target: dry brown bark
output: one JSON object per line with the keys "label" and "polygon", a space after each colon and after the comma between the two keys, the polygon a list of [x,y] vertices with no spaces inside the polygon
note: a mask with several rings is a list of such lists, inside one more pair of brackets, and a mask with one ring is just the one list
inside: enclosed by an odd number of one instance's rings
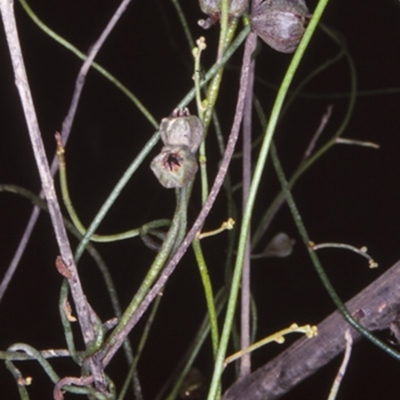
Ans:
{"label": "dry brown bark", "polygon": [[[311,339],[304,337],[296,342],[274,359],[251,374],[232,385],[223,396],[223,400],[270,400],[279,398],[289,391],[305,379],[310,376],[344,350],[345,346],[344,332],[349,328],[354,341],[361,338],[360,334],[352,328],[348,324],[337,310],[318,325],[318,336]],[[388,329],[398,325],[397,321],[400,310],[400,260],[391,268],[349,301],[346,305],[350,311],[364,327],[371,331]]]}

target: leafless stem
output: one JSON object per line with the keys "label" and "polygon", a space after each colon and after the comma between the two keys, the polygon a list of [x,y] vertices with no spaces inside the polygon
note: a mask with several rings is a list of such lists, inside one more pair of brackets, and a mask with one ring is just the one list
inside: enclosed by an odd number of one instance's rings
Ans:
{"label": "leafless stem", "polygon": [[160,292],[171,275],[174,271],[177,265],[200,230],[214,203],[224,181],[235,147],[238,137],[243,114],[244,104],[248,83],[252,50],[253,49],[252,42],[255,38],[254,34],[250,33],[246,42],[241,74],[239,91],[234,120],[225,151],[221,164],[208,197],[191,229],[186,236],[178,250],[169,262],[161,274],[159,278],[136,311],[126,325],[116,337],[113,346],[107,352],[103,360],[103,366],[107,365],[121,345],[127,335],[140,319],[151,303]]}
{"label": "leafless stem", "polygon": [[[132,0],[123,0],[96,42],[93,45],[90,49],[88,56],[82,66],[76,80],[74,93],[68,113],[62,125],[62,139],[65,146],[72,127],[72,126],[78,104],[85,81],[87,73],[94,59],[110,33]],[[58,164],[57,157],[54,157],[52,165],[52,172],[54,166],[54,173],[58,168]]]}
{"label": "leafless stem", "polygon": [[347,329],[344,336],[345,336],[346,343],[345,352],[342,363],[336,376],[329,395],[328,400],[335,400],[341,383],[345,374],[350,358],[352,348],[353,340],[349,329]]}
{"label": "leafless stem", "polygon": [[[243,203],[242,206],[243,212],[245,209],[251,184],[252,172],[251,166],[252,122],[252,113],[253,93],[254,81],[255,59],[252,58],[249,71],[249,78],[244,107],[243,126],[243,157],[242,164],[243,176],[242,199]],[[251,337],[250,326],[250,315],[251,297],[250,278],[251,274],[250,263],[250,253],[251,239],[249,233],[247,239],[246,249],[244,257],[243,266],[241,292],[241,348],[246,348],[250,346]],[[241,358],[240,367],[240,377],[248,375],[251,371],[251,356],[249,352]],[[252,42],[253,47],[252,52],[254,52],[256,45],[256,36]]]}
{"label": "leafless stem", "polygon": [[[333,107],[330,105],[325,113],[322,117],[319,125],[317,130],[313,136],[305,152],[302,160],[299,167],[310,157],[315,147],[317,141],[321,134],[325,128],[331,116]],[[283,195],[280,201],[276,205],[274,209],[271,213],[267,221],[265,221],[262,232],[265,233],[273,219],[285,201],[285,197]]]}
{"label": "leafless stem", "polygon": [[[68,113],[62,125],[62,136],[64,144],[67,142],[72,126],[76,111],[85,81],[87,73],[95,57],[108,36],[131,1],[132,0],[123,0],[97,41],[94,44],[89,51],[87,59],[84,61],[76,80],[74,92]],[[6,290],[17,268],[21,258],[29,241],[33,230],[36,224],[40,211],[40,207],[34,207],[22,237],[11,262],[0,284],[0,302],[3,297]],[[58,169],[58,157],[54,155],[51,165],[51,173],[53,178]],[[43,198],[43,189],[40,194],[40,197]]]}
{"label": "leafless stem", "polygon": [[303,162],[305,162],[311,155],[314,150],[317,141],[324,130],[332,114],[333,106],[329,105],[326,112],[322,117],[318,128],[308,146],[303,158]]}
{"label": "leafless stem", "polygon": [[[304,338],[297,341],[278,356],[245,378],[240,380],[230,387],[223,397],[223,400],[272,400],[279,398],[336,357],[346,347],[343,338],[345,331],[349,329],[349,324],[337,310],[318,325],[318,336],[312,339]],[[346,303],[346,307],[366,329],[373,331],[391,328],[392,321],[396,321],[400,308],[400,260],[362,291]],[[351,335],[354,341],[361,339],[361,334],[350,327]]]}
{"label": "leafless stem", "polygon": [[[63,221],[52,178],[46,156],[30,90],[19,41],[12,0],[0,0],[0,8],[14,72],[16,85],[19,93],[37,166],[39,173],[44,194],[48,207],[60,252],[63,260],[71,272],[72,276],[68,280],[74,300],[78,317],[85,343],[88,344],[94,342],[95,336],[94,328],[90,319],[89,308],[82,289]],[[105,378],[100,363],[92,361],[89,363],[92,374],[98,379],[98,387],[106,388]]]}
{"label": "leafless stem", "polygon": [[89,377],[85,376],[87,377],[79,377],[81,378],[73,377],[66,377],[60,380],[55,386],[53,391],[53,395],[55,400],[63,400],[64,398],[62,390],[63,386],[71,385],[82,386],[87,386],[93,383],[93,377]]}

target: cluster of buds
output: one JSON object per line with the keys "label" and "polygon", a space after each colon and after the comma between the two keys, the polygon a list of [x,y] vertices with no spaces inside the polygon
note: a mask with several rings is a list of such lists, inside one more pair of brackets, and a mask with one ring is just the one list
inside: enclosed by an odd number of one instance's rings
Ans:
{"label": "cluster of buds", "polygon": [[199,118],[190,114],[187,108],[183,109],[175,109],[171,117],[162,119],[160,126],[160,133],[164,146],[159,154],[153,160],[151,164],[151,168],[159,181],[165,188],[181,188],[185,186],[192,180],[198,169],[198,166],[195,154],[200,145],[203,138],[204,130],[203,126]]}
{"label": "cluster of buds", "polygon": [[293,52],[297,47],[305,31],[305,25],[310,16],[309,12],[304,0],[265,0],[253,10],[251,17],[253,31],[267,44],[274,49],[280,52],[287,53]]}

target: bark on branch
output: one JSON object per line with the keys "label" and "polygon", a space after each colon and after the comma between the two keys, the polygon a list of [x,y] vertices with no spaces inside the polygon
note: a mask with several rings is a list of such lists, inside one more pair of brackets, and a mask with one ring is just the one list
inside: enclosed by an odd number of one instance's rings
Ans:
{"label": "bark on branch", "polygon": [[[358,340],[361,336],[358,332],[352,329],[337,310],[318,325],[318,336],[311,339],[305,337],[299,340],[274,359],[251,374],[232,385],[223,396],[223,400],[270,400],[279,398],[322,367],[344,350],[345,346],[345,330],[350,328],[353,340]],[[396,323],[400,309],[400,260],[346,304],[349,310],[365,328],[371,331],[382,330],[390,328],[392,323]]]}

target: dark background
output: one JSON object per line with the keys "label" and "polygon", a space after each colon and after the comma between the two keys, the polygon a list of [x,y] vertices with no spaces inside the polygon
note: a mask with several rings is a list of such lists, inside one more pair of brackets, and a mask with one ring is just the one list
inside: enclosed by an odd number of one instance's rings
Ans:
{"label": "dark background", "polygon": [[[366,245],[381,268],[369,271],[366,261],[352,253],[336,250],[322,250],[320,256],[330,278],[344,300],[349,299],[398,260],[400,193],[398,182],[399,155],[399,94],[358,97],[355,110],[344,137],[380,143],[380,150],[351,146],[336,146],[305,175],[294,189],[294,194],[311,238],[316,242],[342,242],[360,247]],[[84,224],[89,223],[119,178],[154,130],[129,100],[96,72],[89,72],[66,153],[71,196]],[[158,120],[168,115],[192,86],[192,58],[173,6],[169,1],[133,1],[96,58],[137,96]],[[16,342],[26,342],[39,349],[65,347],[57,306],[61,278],[53,266],[58,249],[48,215],[42,215],[13,280],[0,306],[0,350]],[[317,323],[335,309],[321,285],[303,247],[287,208],[283,207],[258,250],[277,232],[285,231],[297,240],[294,254],[286,259],[256,260],[252,269],[254,295],[259,307],[258,339],[293,323]],[[400,4],[395,0],[383,1],[330,1],[322,21],[345,37],[357,69],[359,91],[399,87],[399,32]],[[163,303],[139,367],[145,399],[151,399],[185,350],[206,310],[202,288],[194,259],[190,250],[167,286]],[[17,2],[16,15],[29,78],[44,142],[50,159],[55,149],[54,132],[60,128],[68,109],[81,61],[47,36],[30,20]],[[15,86],[3,30],[0,39],[0,129],[0,183],[14,183],[39,193],[40,183]],[[299,162],[328,105],[333,104],[333,115],[321,139],[321,143],[331,136],[344,118],[348,98],[310,98],[299,97],[277,129],[276,143],[286,172],[290,175]],[[100,34],[119,3],[114,0],[69,0],[47,1],[31,0],[30,5],[43,21],[82,51],[86,51]],[[160,186],[148,167],[150,157],[128,185],[100,228],[100,233],[123,231],[157,218],[169,218],[173,213],[174,195]],[[399,364],[367,342],[356,345],[340,394],[341,399],[397,399],[400,394],[398,383]],[[128,304],[154,256],[137,238],[126,242],[97,246],[111,269],[123,307]],[[31,206],[26,200],[3,192],[0,196],[0,276],[4,273],[14,253],[31,211]],[[79,266],[85,291],[91,303],[104,321],[113,315],[102,281],[89,256],[84,256]],[[225,138],[229,134],[234,112],[241,53],[240,49],[226,73],[217,107]],[[350,91],[348,66],[343,60],[312,81],[304,90],[316,94]],[[295,79],[298,84],[311,70],[336,54],[339,48],[318,29]],[[326,398],[340,360],[336,360],[288,395],[284,399]],[[277,53],[263,44],[257,62],[257,75],[277,86],[292,56]],[[203,32],[195,22],[203,16],[195,0],[181,0],[195,38],[205,34],[208,46],[203,59],[206,68],[213,64],[218,29]],[[222,285],[226,240],[226,234],[203,242],[215,289]],[[33,374],[34,380],[29,390],[32,399],[51,398],[52,384],[33,361],[20,366],[25,376]],[[255,217],[256,223],[280,186],[268,164],[256,205]],[[19,398],[12,375],[0,363],[0,390],[4,399]],[[222,194],[205,225],[211,229],[227,218],[225,200]],[[256,352],[253,357],[254,367],[260,366],[282,350],[283,346],[271,345]],[[120,388],[126,369],[120,353],[107,371]],[[212,372],[211,345],[207,343],[197,364],[208,380]],[[256,84],[256,91],[268,116],[275,94],[274,90]],[[210,179],[214,178],[219,155],[213,133],[208,140]],[[54,360],[53,364],[59,374],[79,374],[72,364]],[[232,182],[240,182],[240,164],[237,160],[232,167]],[[196,195],[190,208],[191,222],[199,209],[199,201]],[[142,325],[131,335],[133,343],[137,343]],[[382,340],[389,341],[389,332],[382,332]],[[309,10],[314,10],[316,1],[308,1]],[[233,372],[228,370],[227,383]]]}

